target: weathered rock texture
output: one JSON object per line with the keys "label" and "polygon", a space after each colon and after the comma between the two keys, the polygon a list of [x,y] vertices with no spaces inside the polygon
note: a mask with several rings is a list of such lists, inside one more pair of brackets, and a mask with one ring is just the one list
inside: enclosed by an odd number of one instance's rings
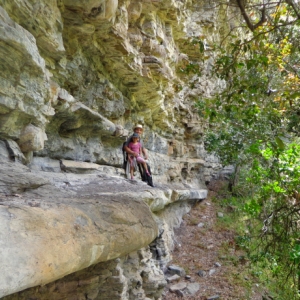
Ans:
{"label": "weathered rock texture", "polygon": [[[181,0],[87,0],[0,0],[0,160],[1,164],[0,185],[0,238],[1,252],[0,297],[36,286],[40,287],[6,299],[30,299],[65,299],[68,292],[80,299],[159,299],[164,283],[162,270],[170,259],[173,242],[172,229],[180,224],[181,218],[190,208],[193,202],[206,197],[205,183],[218,173],[220,167],[215,157],[207,155],[201,138],[206,126],[198,115],[193,103],[203,95],[209,96],[222,87],[222,82],[208,77],[214,54],[207,46],[203,53],[191,42],[195,37],[208,44],[215,43],[226,30],[222,6],[212,7],[205,1]],[[136,122],[144,125],[143,141],[147,149],[156,187],[152,188],[140,182],[128,182],[123,175],[121,146]],[[182,70],[190,61],[196,61],[204,74],[200,77],[185,74]]]}
{"label": "weathered rock texture", "polygon": [[[117,166],[121,161],[120,145],[135,122],[145,125],[144,143],[151,152],[150,158],[155,175],[160,176],[160,180],[178,182],[182,180],[197,186],[210,177],[212,173],[201,140],[204,127],[194,107],[194,101],[203,95],[210,95],[217,88],[218,82],[205,76],[205,69],[210,67],[213,52],[201,54],[196,46],[191,44],[192,39],[202,37],[212,44],[218,38],[221,25],[217,21],[220,10],[214,10],[207,4],[196,1],[120,1],[114,0],[84,1],[39,1],[19,0],[7,1],[1,0],[0,19],[1,25],[0,54],[1,58],[0,135],[3,139],[11,139],[17,142],[28,161],[33,155],[92,162]],[[188,76],[180,71],[188,62],[196,59],[204,61],[199,66],[204,70],[202,78]]]}
{"label": "weathered rock texture", "polygon": [[[0,161],[1,173],[0,220],[1,231],[0,236],[1,253],[0,258],[1,271],[0,276],[0,295],[4,296],[30,287],[44,285],[72,273],[82,270],[100,262],[110,261],[109,263],[96,267],[98,275],[90,282],[89,270],[74,275],[78,280],[69,284],[69,277],[56,283],[57,290],[42,288],[38,290],[27,291],[19,297],[25,299],[30,295],[44,299],[63,299],[66,292],[81,294],[84,290],[90,295],[90,283],[97,284],[95,297],[101,292],[101,299],[137,299],[135,295],[140,294],[142,299],[147,295],[158,299],[166,282],[162,272],[170,258],[170,252],[172,248],[172,229],[179,225],[183,214],[187,212],[192,204],[191,200],[197,201],[206,197],[206,190],[181,189],[182,187],[171,187],[158,184],[155,189],[143,183],[124,179],[121,169],[91,164],[74,162],[70,164],[72,172],[53,171],[49,172],[35,170],[14,161],[9,161],[3,155]],[[43,166],[59,165],[58,161],[45,160]],[[9,155],[4,143],[0,143],[2,154]],[[83,164],[90,172],[82,174]],[[88,287],[78,282],[88,282]],[[114,284],[119,286],[117,290],[113,289]],[[89,170],[97,166],[94,173]],[[139,288],[133,287],[135,281]],[[109,270],[100,270],[103,266]],[[116,257],[122,260],[115,261]],[[38,295],[42,291],[43,296]]]}

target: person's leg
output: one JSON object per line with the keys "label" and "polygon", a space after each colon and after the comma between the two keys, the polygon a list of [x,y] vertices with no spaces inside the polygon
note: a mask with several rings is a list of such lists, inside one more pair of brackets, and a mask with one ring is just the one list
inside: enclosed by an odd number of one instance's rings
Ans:
{"label": "person's leg", "polygon": [[134,178],[134,163],[132,158],[130,157],[129,156],[130,169],[130,173],[132,181]]}
{"label": "person's leg", "polygon": [[148,170],[146,161],[141,157],[139,157],[141,156],[137,157],[137,162],[141,163],[142,165],[143,163],[143,166],[147,175],[150,176],[151,176]]}
{"label": "person's leg", "polygon": [[131,166],[130,169],[131,178],[133,181],[134,177],[134,167]]}
{"label": "person's leg", "polygon": [[151,175],[148,170],[146,161],[145,163],[143,163],[144,168],[147,175],[150,176],[151,176]]}

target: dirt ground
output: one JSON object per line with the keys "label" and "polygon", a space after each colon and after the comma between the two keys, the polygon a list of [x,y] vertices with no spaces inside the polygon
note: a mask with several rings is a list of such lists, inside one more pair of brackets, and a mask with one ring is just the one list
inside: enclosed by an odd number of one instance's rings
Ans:
{"label": "dirt ground", "polygon": [[[219,218],[218,213],[220,209],[214,200],[215,193],[210,191],[207,199],[202,202],[196,204],[194,208],[185,217],[180,227],[176,232],[176,247],[173,253],[173,260],[169,265],[176,265],[182,267],[190,278],[182,278],[176,282],[169,283],[165,290],[163,298],[165,300],[187,299],[192,300],[223,299],[221,300],[234,299],[244,300],[248,299],[255,300],[268,299],[263,297],[263,286],[253,277],[249,274],[247,266],[248,262],[245,258],[243,251],[238,248],[235,242],[235,233],[227,228],[222,228],[222,222],[217,221]],[[170,292],[170,286],[182,281],[188,283],[192,282],[199,283],[200,288],[196,294],[192,296],[187,294],[185,290],[181,292]],[[206,273],[204,277],[198,275],[199,270]],[[229,213],[225,211],[224,214]]]}

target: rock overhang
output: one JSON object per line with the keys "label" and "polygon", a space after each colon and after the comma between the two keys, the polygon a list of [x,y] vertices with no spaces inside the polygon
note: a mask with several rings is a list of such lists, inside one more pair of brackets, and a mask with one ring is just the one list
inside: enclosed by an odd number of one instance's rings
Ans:
{"label": "rock overhang", "polygon": [[[206,197],[206,190],[174,189],[170,186],[160,185],[156,188],[150,187],[143,182],[124,179],[121,173],[113,174],[112,167],[108,168],[110,172],[97,167],[97,173],[91,174],[80,174],[57,172],[32,171],[25,166],[17,162],[11,163],[2,158],[1,165],[2,170],[0,181],[6,184],[6,188],[0,191],[0,238],[1,250],[0,263],[2,267],[0,278],[0,293],[1,297],[38,285],[43,285],[85,268],[93,264],[106,261],[123,256],[131,252],[147,246],[159,235],[158,226],[155,214],[174,202],[202,199]],[[12,180],[4,180],[14,174],[20,175]],[[91,164],[90,169],[95,168],[95,164]],[[75,162],[69,165],[74,169]]]}

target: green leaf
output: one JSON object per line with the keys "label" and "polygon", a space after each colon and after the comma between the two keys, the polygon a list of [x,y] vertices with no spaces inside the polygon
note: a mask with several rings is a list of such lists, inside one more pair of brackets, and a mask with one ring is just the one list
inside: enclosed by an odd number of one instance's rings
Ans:
{"label": "green leaf", "polygon": [[203,53],[205,49],[204,45],[205,44],[201,41],[198,42],[199,46],[199,49],[200,53]]}
{"label": "green leaf", "polygon": [[277,137],[279,136],[275,137],[275,140],[279,149],[282,150],[286,149],[285,148],[285,145],[283,140],[279,137]]}

